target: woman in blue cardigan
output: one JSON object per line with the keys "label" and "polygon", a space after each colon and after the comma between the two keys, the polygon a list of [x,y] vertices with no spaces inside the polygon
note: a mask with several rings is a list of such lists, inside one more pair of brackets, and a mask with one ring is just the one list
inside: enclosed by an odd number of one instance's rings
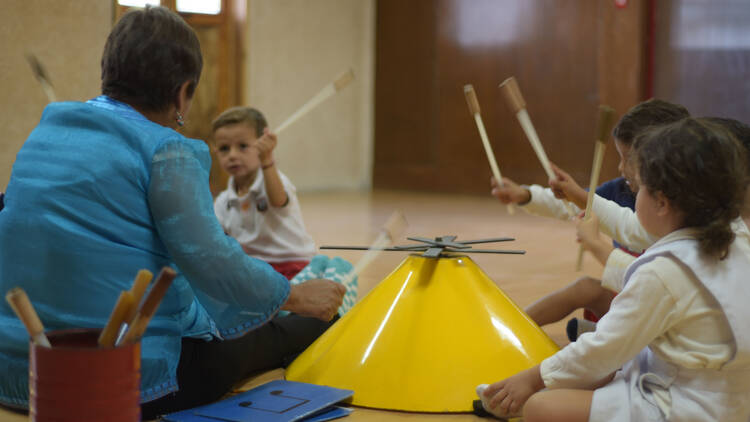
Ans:
{"label": "woman in blue cardigan", "polygon": [[[237,242],[225,235],[215,217],[208,182],[211,156],[205,143],[186,138],[175,130],[183,125],[203,66],[197,35],[179,16],[162,7],[131,11],[118,22],[107,39],[102,60],[102,95],[84,103],[68,102],[50,104],[16,158],[0,218],[0,292],[20,285],[28,294],[47,329],[103,327],[121,290],[128,290],[137,271],[145,267],[155,273],[163,266],[171,266],[179,272],[142,339],[142,410],[145,418],[217,400],[249,372],[282,366],[319,336],[329,325],[342,301],[343,285],[317,278],[294,286],[265,262],[247,256]],[[28,408],[28,335],[5,301],[0,307],[0,404]],[[293,312],[287,317],[274,317],[281,308]]]}

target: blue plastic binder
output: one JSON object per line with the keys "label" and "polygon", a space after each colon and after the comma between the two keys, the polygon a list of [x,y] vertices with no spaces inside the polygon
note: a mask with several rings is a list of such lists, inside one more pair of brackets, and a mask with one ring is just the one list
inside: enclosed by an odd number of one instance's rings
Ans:
{"label": "blue plastic binder", "polygon": [[170,422],[257,422],[291,422],[295,421],[320,422],[347,416],[352,410],[336,406],[333,404],[352,398],[353,391],[318,385],[282,380],[275,380],[245,392],[215,403],[167,415],[162,420]]}

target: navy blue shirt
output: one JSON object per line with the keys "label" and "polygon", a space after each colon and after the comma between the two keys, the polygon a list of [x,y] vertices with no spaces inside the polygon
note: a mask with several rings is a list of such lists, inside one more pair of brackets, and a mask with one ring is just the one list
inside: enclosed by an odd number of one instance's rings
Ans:
{"label": "navy blue shirt", "polygon": [[[621,206],[627,207],[634,211],[635,201],[635,195],[630,189],[623,177],[620,177],[606,182],[599,186],[596,190],[596,194],[604,198],[612,201]],[[618,248],[623,249],[629,252],[629,250],[613,240],[613,245]]]}

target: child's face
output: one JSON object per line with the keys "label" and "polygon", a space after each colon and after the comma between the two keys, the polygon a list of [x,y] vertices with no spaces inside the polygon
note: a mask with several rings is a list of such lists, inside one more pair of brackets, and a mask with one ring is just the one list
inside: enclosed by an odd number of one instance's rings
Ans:
{"label": "child's face", "polygon": [[659,206],[657,197],[646,188],[642,186],[638,189],[636,196],[635,210],[639,221],[645,230],[653,235],[661,236],[662,220],[659,216]]}
{"label": "child's face", "polygon": [[631,145],[625,143],[616,138],[615,139],[615,147],[619,155],[620,159],[618,166],[621,176],[625,178],[626,182],[633,193],[638,192],[638,185],[636,180],[634,167],[629,158],[631,150]]}
{"label": "child's face", "polygon": [[257,141],[255,129],[246,123],[238,123],[221,127],[214,132],[215,151],[221,167],[228,173],[237,179],[241,179],[249,177],[255,174],[260,165],[259,152],[254,146]]}

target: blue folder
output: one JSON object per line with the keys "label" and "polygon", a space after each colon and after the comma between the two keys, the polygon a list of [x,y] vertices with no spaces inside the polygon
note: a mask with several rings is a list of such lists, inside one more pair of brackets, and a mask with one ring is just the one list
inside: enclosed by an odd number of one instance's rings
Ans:
{"label": "blue folder", "polygon": [[320,422],[347,416],[352,410],[336,406],[333,404],[352,398],[353,391],[311,384],[282,380],[275,380],[245,392],[215,403],[167,415],[162,420],[170,422],[257,422],[291,422],[295,421]]}

